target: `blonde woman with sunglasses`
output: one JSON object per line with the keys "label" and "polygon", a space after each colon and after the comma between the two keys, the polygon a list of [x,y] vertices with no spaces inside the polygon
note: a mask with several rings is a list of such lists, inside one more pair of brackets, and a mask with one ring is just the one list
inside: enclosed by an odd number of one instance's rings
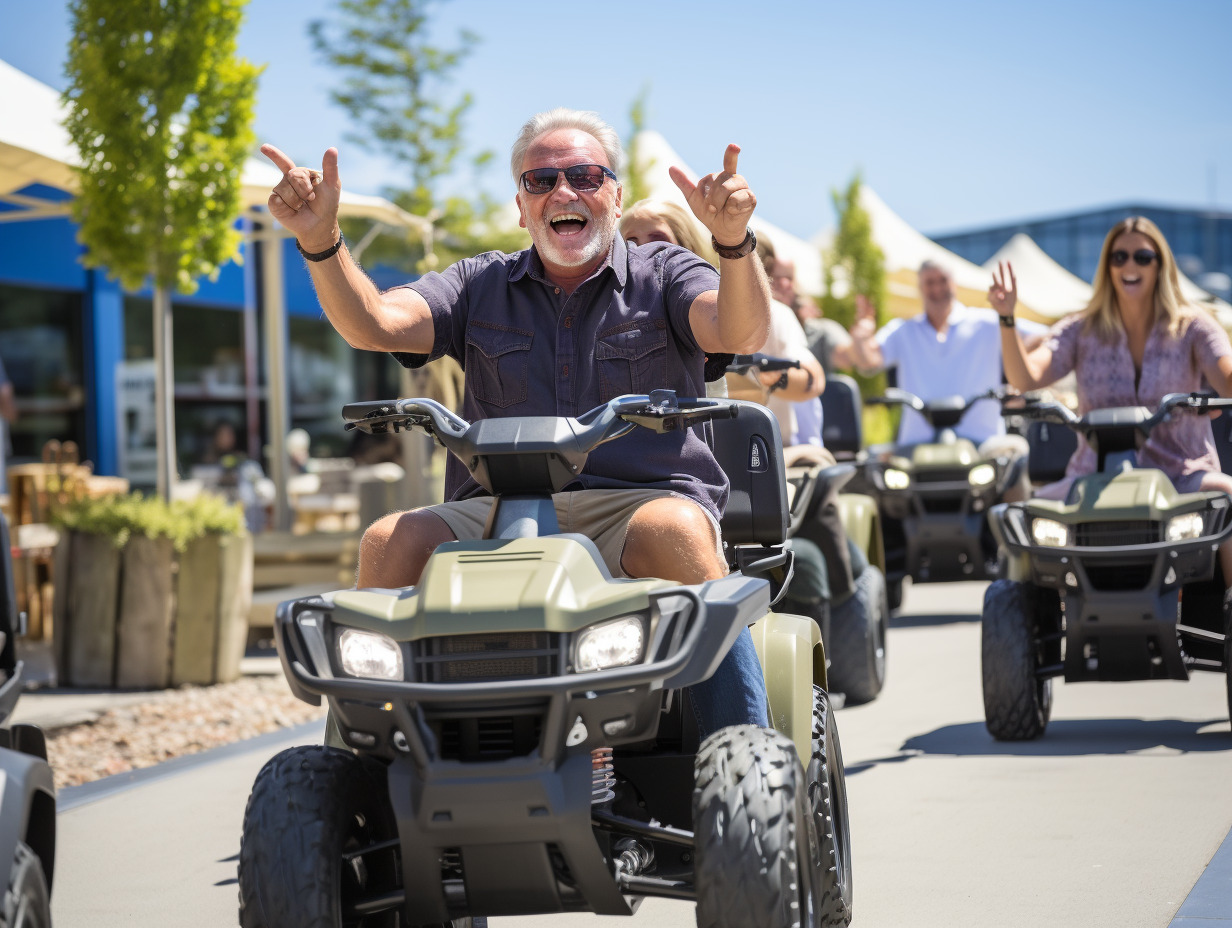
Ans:
{"label": "blonde woman with sunglasses", "polygon": [[[1085,309],[1057,323],[1042,344],[1027,352],[1012,320],[1018,292],[1012,266],[1000,266],[987,296],[1002,318],[1002,351],[1007,378],[1012,385],[1024,391],[1048,386],[1073,371],[1076,376],[1080,416],[1093,409],[1129,406],[1156,408],[1166,394],[1212,388],[1222,396],[1232,396],[1232,347],[1227,334],[1206,311],[1187,303],[1181,292],[1176,261],[1166,239],[1153,221],[1135,216],[1117,223],[1108,234],[1100,252],[1091,301]],[[1154,429],[1138,453],[1139,465],[1164,470],[1178,491],[1219,490],[1232,493],[1232,479],[1222,473],[1208,418],[1194,416],[1178,416]],[[1096,471],[1096,455],[1081,437],[1063,480],[1040,489],[1038,496],[1064,500],[1075,478]],[[1232,581],[1232,551],[1226,543],[1220,551],[1225,577]]]}

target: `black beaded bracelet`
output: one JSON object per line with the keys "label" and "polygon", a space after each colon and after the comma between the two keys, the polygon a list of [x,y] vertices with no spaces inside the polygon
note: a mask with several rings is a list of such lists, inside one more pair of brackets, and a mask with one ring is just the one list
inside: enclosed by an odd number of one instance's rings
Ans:
{"label": "black beaded bracelet", "polygon": [[1017,325],[1014,316],[1012,315],[999,315],[999,320],[1002,327],[1009,328],[1013,328]]}
{"label": "black beaded bracelet", "polygon": [[343,245],[343,237],[340,231],[337,242],[331,247],[323,251],[315,253],[310,253],[305,250],[296,238],[296,245],[297,249],[304,258],[309,261],[316,262],[324,261],[337,253]]}

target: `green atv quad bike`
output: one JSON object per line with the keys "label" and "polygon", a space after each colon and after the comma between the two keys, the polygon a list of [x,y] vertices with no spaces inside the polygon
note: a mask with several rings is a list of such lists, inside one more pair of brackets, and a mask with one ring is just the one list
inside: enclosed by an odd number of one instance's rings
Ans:
{"label": "green atv quad bike", "polygon": [[[796,573],[782,601],[788,612],[812,617],[821,629],[828,666],[829,693],[842,694],[846,705],[865,704],[879,696],[886,679],[886,648],[889,612],[883,544],[876,502],[867,494],[844,491],[859,470],[852,458],[861,453],[862,433],[859,390],[850,378],[831,373],[823,395],[825,448],[840,462],[828,467],[805,463],[787,468],[789,507],[788,538],[795,554]],[[783,371],[799,367],[799,361],[756,354],[735,356],[725,369],[731,374]],[[725,460],[722,454],[741,455],[741,449],[715,447],[721,464],[728,473],[741,466],[739,460]]]}
{"label": "green atv quad bike", "polygon": [[915,583],[994,579],[997,575],[997,548],[986,522],[987,510],[1021,479],[1024,461],[998,457],[983,459],[974,443],[954,432],[966,413],[979,402],[1000,399],[1006,394],[999,388],[971,397],[942,397],[926,401],[907,391],[891,387],[883,396],[868,399],[870,404],[907,406],[919,413],[935,431],[933,441],[911,445],[896,445],[871,458],[866,466],[865,481],[878,502],[885,538],[887,583],[891,608],[901,605],[903,579],[909,576]]}
{"label": "green atv quad bike", "polygon": [[[1068,681],[1187,680],[1194,671],[1232,672],[1232,629],[1223,607],[1223,584],[1217,580],[1217,548],[1232,532],[1231,499],[1221,491],[1180,494],[1160,470],[1135,467],[1136,451],[1158,424],[1177,414],[1232,407],[1232,401],[1199,394],[1169,394],[1154,413],[1141,406],[1095,410],[1079,418],[1056,402],[1034,402],[1014,414],[1070,428],[1083,435],[1098,457],[1098,472],[1076,479],[1065,502],[1040,499],[994,506],[989,521],[1005,559],[1005,576],[988,586],[982,618],[982,675],[986,728],[998,740],[1029,740],[1042,736],[1050,719],[1053,677]],[[1228,702],[1232,714],[1232,679],[1229,675]]]}
{"label": "green atv quad bike", "polygon": [[[467,423],[433,401],[416,399],[350,405],[343,411],[351,426],[375,432],[419,428],[435,436],[495,498],[484,540],[443,544],[434,552],[415,588],[351,590],[283,603],[276,616],[276,639],[288,682],[301,699],[330,707],[329,746],[295,747],[275,756],[258,775],[245,813],[239,868],[240,922],[243,927],[482,925],[488,916],[581,911],[630,916],[647,895],[695,901],[699,926],[845,926],[851,919],[851,857],[844,773],[838,737],[825,688],[825,662],[818,628],[810,619],[771,612],[774,596],[790,576],[780,443],[774,418],[753,404],[678,398],[669,390],[647,396],[621,396],[577,418],[496,418]],[[550,494],[570,484],[594,448],[641,426],[662,433],[712,422],[716,442],[744,449],[722,528],[735,573],[690,587],[657,579],[612,579],[589,538],[559,532]],[[765,672],[772,729],[732,725],[700,741],[686,688],[711,676],[741,631],[749,625]]]}

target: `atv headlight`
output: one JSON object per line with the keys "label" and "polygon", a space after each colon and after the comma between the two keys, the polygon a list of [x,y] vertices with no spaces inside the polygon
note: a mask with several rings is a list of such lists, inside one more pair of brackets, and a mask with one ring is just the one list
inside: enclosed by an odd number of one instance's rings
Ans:
{"label": "atv headlight", "polygon": [[1067,526],[1055,520],[1043,518],[1037,518],[1032,521],[1031,528],[1033,540],[1037,545],[1061,547],[1068,546],[1068,530]]}
{"label": "atv headlight", "polygon": [[1166,524],[1166,539],[1170,542],[1176,542],[1198,538],[1203,534],[1204,524],[1202,513],[1198,512],[1180,514],[1172,518]]}
{"label": "atv headlight", "polygon": [[386,635],[357,629],[346,629],[341,634],[338,647],[341,668],[348,675],[375,679],[400,680],[404,678],[402,650],[395,641]]}
{"label": "atv headlight", "polygon": [[987,463],[983,463],[975,466],[968,472],[968,482],[974,488],[982,488],[992,484],[996,479],[996,469],[994,465]]}
{"label": "atv headlight", "polygon": [[898,490],[906,489],[909,485],[910,481],[910,477],[907,472],[894,468],[887,468],[884,472],[883,478],[887,489]]}
{"label": "atv headlight", "polygon": [[642,622],[639,616],[627,616],[600,623],[582,630],[576,639],[574,665],[576,672],[589,672],[633,664],[641,658],[644,635]]}

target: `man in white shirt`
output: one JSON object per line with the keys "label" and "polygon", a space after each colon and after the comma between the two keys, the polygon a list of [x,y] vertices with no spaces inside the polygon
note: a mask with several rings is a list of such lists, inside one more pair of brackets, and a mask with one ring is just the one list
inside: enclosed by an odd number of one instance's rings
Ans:
{"label": "man in white shirt", "polygon": [[[953,281],[948,271],[929,259],[920,266],[918,280],[924,312],[909,319],[895,319],[876,331],[873,308],[867,300],[859,300],[856,321],[851,328],[852,350],[857,366],[866,374],[896,366],[898,386],[926,400],[949,396],[970,397],[1002,385],[1002,369],[999,328],[1002,319],[993,310],[968,308],[955,299]],[[954,432],[978,445],[982,457],[1025,457],[1029,447],[1021,436],[1007,435],[997,400],[984,400],[972,406]],[[918,413],[904,406],[898,440],[901,445],[933,441],[934,431]],[[1031,338],[1043,338],[1044,326],[1007,317]]]}

